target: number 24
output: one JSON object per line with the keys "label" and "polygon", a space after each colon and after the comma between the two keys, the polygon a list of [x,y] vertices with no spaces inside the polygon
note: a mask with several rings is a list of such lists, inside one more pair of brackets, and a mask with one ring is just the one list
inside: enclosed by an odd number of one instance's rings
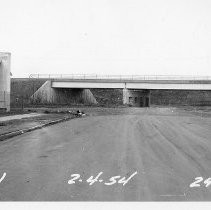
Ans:
{"label": "number 24", "polygon": [[198,184],[204,180],[205,187],[209,187],[211,184],[211,178],[209,178],[205,180],[204,179],[203,177],[196,177],[194,182],[190,184],[191,189],[192,188],[195,187],[199,187],[202,185]]}

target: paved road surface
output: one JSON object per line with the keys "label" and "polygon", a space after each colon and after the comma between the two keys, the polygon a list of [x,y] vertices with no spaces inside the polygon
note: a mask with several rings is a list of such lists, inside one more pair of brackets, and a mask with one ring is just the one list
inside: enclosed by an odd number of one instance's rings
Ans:
{"label": "paved road surface", "polygon": [[[194,181],[195,177],[202,177],[206,179],[211,177],[211,117],[204,118],[175,110],[167,109],[131,109],[120,115],[91,116],[83,118],[79,118],[31,132],[0,143],[0,178],[6,171],[6,177],[0,182],[0,200],[19,201],[131,201],[196,201],[211,200],[211,186],[206,188],[202,181],[199,187],[190,188],[189,185]],[[105,185],[112,176],[130,177],[134,172],[138,172],[125,185],[118,183],[111,185]],[[96,176],[103,171],[97,182],[91,185],[86,181],[91,175]],[[68,184],[72,174],[79,174],[82,176],[73,184]]]}

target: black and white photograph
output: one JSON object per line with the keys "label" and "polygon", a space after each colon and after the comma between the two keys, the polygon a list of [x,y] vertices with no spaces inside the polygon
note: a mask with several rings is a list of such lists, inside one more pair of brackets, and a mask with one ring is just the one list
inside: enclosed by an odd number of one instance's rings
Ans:
{"label": "black and white photograph", "polygon": [[0,204],[21,202],[50,203],[65,203],[70,206],[75,203],[99,203],[103,205],[107,203],[132,204],[174,204],[177,210],[180,203],[188,204],[195,203],[208,205],[211,200],[211,0],[0,0]]}

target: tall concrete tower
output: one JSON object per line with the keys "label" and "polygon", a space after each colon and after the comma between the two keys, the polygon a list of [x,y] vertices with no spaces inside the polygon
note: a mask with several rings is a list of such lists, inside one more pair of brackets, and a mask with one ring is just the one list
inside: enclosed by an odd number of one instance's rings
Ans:
{"label": "tall concrete tower", "polygon": [[10,111],[10,66],[11,54],[6,52],[0,52],[0,112],[3,111]]}

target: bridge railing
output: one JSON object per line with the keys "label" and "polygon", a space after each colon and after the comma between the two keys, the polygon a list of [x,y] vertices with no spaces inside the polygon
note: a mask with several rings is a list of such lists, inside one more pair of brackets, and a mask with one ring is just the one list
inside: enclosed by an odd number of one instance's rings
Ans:
{"label": "bridge railing", "polygon": [[211,76],[199,76],[179,75],[107,75],[89,74],[31,74],[28,78],[41,79],[84,79],[84,80],[95,79],[103,80],[103,79],[122,80],[211,80]]}

